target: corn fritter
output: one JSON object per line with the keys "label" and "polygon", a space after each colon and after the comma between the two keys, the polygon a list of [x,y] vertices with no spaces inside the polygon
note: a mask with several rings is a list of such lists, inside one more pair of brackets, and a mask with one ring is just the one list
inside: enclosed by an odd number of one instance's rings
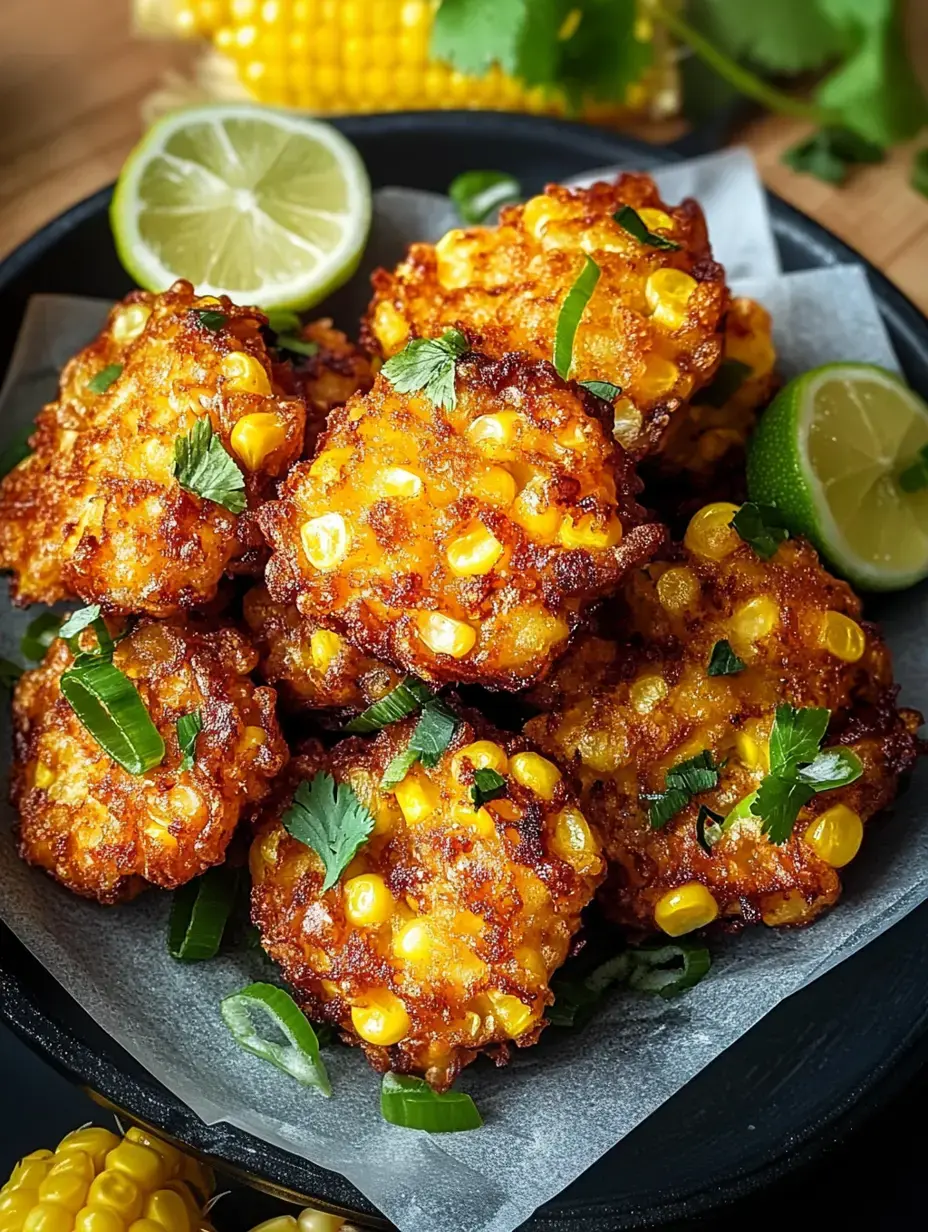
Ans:
{"label": "corn fritter", "polygon": [[311,356],[293,356],[293,377],[296,388],[306,403],[306,427],[303,457],[311,458],[318,437],[324,431],[329,413],[336,407],[344,405],[354,393],[367,393],[373,383],[377,366],[372,358],[341,331],[334,328],[331,319],[322,318],[303,325],[301,338],[319,349]]}

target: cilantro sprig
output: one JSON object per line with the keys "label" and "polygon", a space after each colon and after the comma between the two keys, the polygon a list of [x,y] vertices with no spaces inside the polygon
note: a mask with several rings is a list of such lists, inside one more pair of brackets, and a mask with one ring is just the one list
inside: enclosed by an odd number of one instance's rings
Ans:
{"label": "cilantro sprig", "polygon": [[790,537],[790,532],[783,522],[782,515],[775,507],[748,501],[742,505],[732,519],[730,524],[742,540],[749,544],[762,559],[769,559],[774,555],[780,543]]}
{"label": "cilantro sprig", "polygon": [[448,329],[439,339],[414,339],[384,364],[380,372],[399,393],[423,393],[435,406],[447,410],[453,410],[457,403],[455,384],[456,361],[470,349],[466,336],[457,329]]}
{"label": "cilantro sprig", "polygon": [[665,777],[665,791],[657,794],[644,794],[643,798],[649,801],[648,815],[650,827],[654,830],[659,830],[688,805],[695,795],[714,789],[718,784],[722,765],[716,764],[710,750],[704,750],[700,754],[680,762],[667,771]]}
{"label": "cilantro sprig", "polygon": [[291,805],[282,816],[283,825],[291,836],[315,851],[322,861],[325,872],[322,888],[324,893],[335,884],[358,850],[367,840],[374,827],[374,818],[349,784],[335,781],[329,773],[319,772],[309,781],[304,780],[297,788]]}
{"label": "cilantro sprig", "polygon": [[174,474],[183,490],[218,504],[235,515],[243,512],[246,506],[244,476],[215,434],[209,417],[199,418],[187,434],[176,438],[174,448]]}

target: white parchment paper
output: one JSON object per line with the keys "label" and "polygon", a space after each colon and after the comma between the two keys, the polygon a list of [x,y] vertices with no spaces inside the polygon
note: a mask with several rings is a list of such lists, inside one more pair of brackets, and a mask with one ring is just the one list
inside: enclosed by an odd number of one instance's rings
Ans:
{"label": "white parchment paper", "polygon": [[[235,1047],[218,1016],[219,998],[268,972],[259,955],[240,954],[193,966],[173,963],[164,948],[169,897],[151,892],[133,904],[108,911],[75,898],[15,858],[9,806],[0,818],[0,916],[96,1021],[207,1122],[227,1121],[348,1177],[405,1232],[510,1232],[581,1173],[784,998],[850,955],[928,897],[928,830],[919,806],[927,776],[923,767],[909,790],[848,872],[846,894],[838,908],[809,930],[792,933],[760,929],[715,943],[712,976],[673,1003],[619,991],[582,1033],[548,1031],[540,1046],[519,1053],[504,1072],[480,1062],[466,1070],[459,1084],[473,1094],[487,1121],[481,1131],[430,1137],[388,1126],[378,1116],[379,1081],[355,1050],[334,1046],[325,1052],[335,1096],[327,1101]],[[715,244],[734,263],[736,290],[755,294],[773,311],[782,370],[788,375],[831,359],[855,359],[896,366],[863,270],[853,267],[780,275],[762,192],[753,169],[737,151],[660,172],[666,196],[697,195],[706,207]],[[99,328],[107,305],[59,297],[38,297],[31,303],[0,404],[0,446],[29,421],[43,401],[54,395],[56,369]],[[396,260],[411,239],[434,239],[455,221],[444,197],[386,189],[375,197],[374,228],[363,270],[331,303],[332,312],[350,329],[366,300],[369,268]],[[928,708],[928,667],[922,648],[928,613],[928,591],[923,587],[890,603],[886,629],[907,704]],[[5,592],[0,599],[0,654],[19,659],[19,637],[32,615],[11,610]],[[0,748],[8,749],[9,719],[3,712]]]}

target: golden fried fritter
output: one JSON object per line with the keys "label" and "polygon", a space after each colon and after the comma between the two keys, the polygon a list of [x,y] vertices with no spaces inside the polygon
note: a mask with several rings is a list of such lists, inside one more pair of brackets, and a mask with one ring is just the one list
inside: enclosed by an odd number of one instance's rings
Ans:
{"label": "golden fried fritter", "polygon": [[[463,722],[435,769],[414,768],[391,792],[377,786],[391,760],[408,746],[415,719],[387,727],[375,740],[348,739],[326,754],[317,745],[291,763],[283,789],[266,804],[251,853],[253,917],[266,950],[280,965],[310,1019],[336,1022],[353,1042],[360,1042],[376,1069],[420,1073],[442,1090],[480,1049],[492,1046],[502,1062],[510,1039],[523,1046],[536,1042],[550,1001],[549,977],[562,963],[604,867],[597,842],[556,766],[528,748],[523,738],[506,736],[483,724]],[[351,786],[375,818],[373,832],[335,886],[322,895],[322,863],[314,851],[289,835],[280,820],[298,784],[323,770]],[[475,809],[471,794],[475,770],[490,767],[506,778],[506,794]]]}
{"label": "golden fried fritter", "polygon": [[541,677],[564,647],[585,606],[614,587],[627,570],[649,558],[664,535],[657,525],[636,525],[644,515],[633,499],[639,484],[626,457],[589,411],[599,400],[558,378],[550,366],[512,355],[496,361],[472,354],[457,364],[457,406],[444,412],[421,394],[400,394],[380,375],[371,392],[334,411],[314,462],[296,465],[281,488],[280,499],[259,510],[260,525],[273,549],[265,580],[273,597],[348,638],[359,650],[436,682],[465,681],[515,690]]}
{"label": "golden fried fritter", "polygon": [[[177,621],[163,623],[144,617],[115,648],[114,664],[133,681],[167,748],[162,763],[142,776],[132,775],[111,760],[78,718],[60,691],[60,678],[74,660],[64,640],[54,641],[42,666],[23,675],[14,694],[15,744],[11,797],[20,814],[19,847],[23,859],[46,870],[75,893],[109,904],[136,896],[148,883],[165,888],[178,886],[221,862],[244,807],[261,799],[289,756],[275,718],[275,691],[250,682],[258,656],[238,632],[228,626],[209,630]],[[202,721],[192,769],[183,769],[176,727],[179,717],[199,710]]]}
{"label": "golden fried fritter", "polygon": [[274,685],[282,702],[291,710],[312,709],[332,709],[344,712],[359,711],[383,697],[402,679],[402,674],[389,665],[363,654],[337,633],[302,616],[294,604],[277,604],[262,584],[249,591],[243,599],[243,614],[252,635],[252,641],[261,656],[259,672],[268,683]]}
{"label": "golden fried fritter", "polygon": [[[675,412],[715,374],[722,352],[722,323],[728,299],[723,270],[712,258],[703,214],[696,201],[686,200],[677,207],[666,206],[649,176],[625,173],[614,182],[573,190],[553,184],[523,205],[503,209],[499,226],[452,230],[435,245],[416,243],[394,272],[377,270],[363,341],[389,358],[412,337],[437,337],[449,326],[467,331],[477,348],[495,357],[521,350],[538,359],[551,358],[560,308],[589,256],[601,267],[601,278],[583,314],[574,342],[572,377],[616,383],[625,391],[614,408],[621,441],[638,457],[656,450]],[[670,250],[639,241],[612,217],[625,205],[633,207],[651,232],[680,246]]]}
{"label": "golden fried fritter", "polygon": [[[237,308],[228,301],[197,297],[188,283],[180,282],[163,295],[135,292],[114,308],[100,337],[64,368],[59,400],[41,410],[31,442],[34,452],[9,474],[0,486],[0,568],[13,570],[13,595],[20,604],[78,596],[112,611],[167,615],[210,602],[225,571],[255,571],[262,559],[262,539],[249,513],[238,517],[219,504],[183,490],[173,475],[175,441],[207,415],[220,441],[243,471],[249,505],[270,494],[274,480],[301,454],[305,415],[302,401],[273,390],[271,365],[260,331],[264,318],[257,309]],[[97,394],[88,385],[112,364],[112,384]]]}
{"label": "golden fried fritter", "polygon": [[303,457],[312,457],[318,435],[323,431],[331,409],[345,404],[354,393],[366,393],[373,383],[375,368],[371,357],[342,332],[334,328],[331,319],[324,318],[305,324],[301,332],[303,339],[319,347],[313,356],[294,358],[293,375],[298,390],[306,402],[307,418]]}
{"label": "golden fried fritter", "polygon": [[[710,923],[716,916],[731,923],[804,924],[837,900],[841,885],[838,869],[857,854],[865,822],[895,797],[899,776],[911,768],[918,751],[918,713],[896,708],[889,653],[875,626],[860,622],[860,603],[846,584],[827,575],[808,543],[790,539],[766,562],[727,525],[736,507],[717,503],[699,511],[689,526],[685,544],[671,559],[638,572],[625,588],[614,641],[593,637],[571,652],[537,699],[560,708],[529,721],[525,731],[551,755],[573,767],[583,785],[582,804],[600,827],[612,869],[601,897],[607,911],[622,925],[647,930],[657,924],[674,935]],[[815,795],[801,811],[788,841],[775,846],[750,817],[732,826],[708,853],[698,842],[696,823],[701,804],[723,816],[757,788],[769,769],[768,744],[777,704],[829,708],[832,719],[822,747],[845,744],[858,755],[865,771],[855,783]],[[662,793],[668,769],[707,750],[723,766],[717,788],[698,795],[658,831],[649,827],[647,794]],[[724,638],[746,666],[734,674],[709,676],[707,669],[715,645]]]}

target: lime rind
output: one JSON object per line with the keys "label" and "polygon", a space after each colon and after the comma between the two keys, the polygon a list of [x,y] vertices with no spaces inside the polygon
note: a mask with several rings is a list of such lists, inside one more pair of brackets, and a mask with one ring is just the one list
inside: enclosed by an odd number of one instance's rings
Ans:
{"label": "lime rind", "polygon": [[[355,148],[334,127],[305,117],[244,104],[229,103],[183,108],[157,121],[131,154],[120,175],[109,213],[119,260],[140,286],[152,291],[163,291],[179,278],[189,278],[200,294],[225,294],[270,309],[306,310],[316,304],[351,277],[361,260],[371,222],[371,191],[366,169]],[[224,254],[228,269],[238,262],[242,285],[228,285],[209,275],[218,263],[214,252],[207,262],[203,251],[225,227],[230,236],[228,254],[218,253],[220,267]],[[180,261],[168,263],[159,254],[159,221],[169,230],[172,211],[188,230],[179,247],[187,249]],[[266,264],[276,266],[271,277],[256,277],[244,267],[242,254],[250,231],[252,246],[272,253],[275,238],[282,252]],[[254,130],[266,125],[268,150],[237,151],[229,139],[229,125]],[[315,169],[284,162],[294,154],[292,137],[315,149],[321,165]],[[199,131],[196,160],[164,155],[172,140],[183,148],[184,132]],[[169,197],[165,204],[142,204],[144,191],[151,187],[153,167]],[[270,181],[266,211],[260,208],[259,195],[265,181]],[[206,204],[199,210],[191,202],[191,182]],[[213,149],[205,149],[202,134],[214,128]],[[178,163],[175,181],[170,183],[170,159]],[[228,168],[235,168],[240,184],[229,183]],[[313,192],[325,203],[322,209],[309,198]],[[277,192],[272,176],[285,173]],[[224,211],[219,228],[212,226],[218,211]],[[300,173],[306,195],[299,197]],[[285,165],[272,167],[275,156]],[[210,192],[220,204],[210,205]],[[255,192],[244,187],[250,179]],[[228,201],[220,202],[224,187]]]}

